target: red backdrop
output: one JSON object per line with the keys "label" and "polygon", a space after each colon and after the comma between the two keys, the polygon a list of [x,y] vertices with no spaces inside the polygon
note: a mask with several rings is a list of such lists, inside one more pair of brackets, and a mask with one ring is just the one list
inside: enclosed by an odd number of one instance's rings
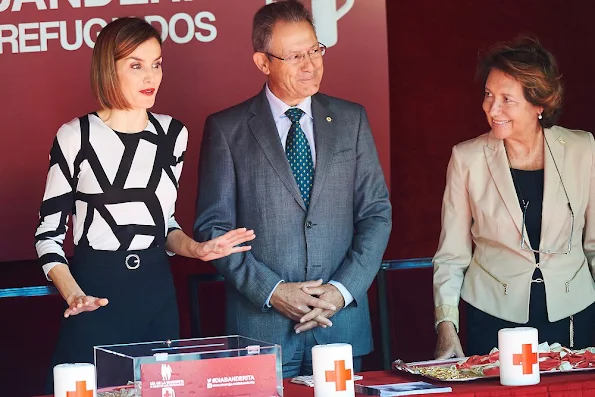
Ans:
{"label": "red backdrop", "polygon": [[565,103],[559,125],[595,132],[595,121],[593,117],[595,77],[595,34],[592,28],[595,4],[587,1],[541,0],[465,0],[451,1],[433,0],[393,1],[387,0],[391,120],[391,194],[393,198],[393,235],[386,257],[395,258],[428,257],[435,253],[440,231],[440,214],[447,162],[453,145],[486,132],[489,128],[481,108],[483,92],[482,83],[474,80],[479,51],[498,41],[510,40],[522,33],[534,34],[557,57],[566,89]]}
{"label": "red backdrop", "polygon": [[[326,55],[323,91],[363,103],[369,111],[387,179],[389,158],[394,227],[386,257],[391,259],[433,256],[440,231],[440,212],[446,167],[452,145],[487,131],[487,124],[481,110],[482,87],[474,78],[478,50],[498,41],[510,39],[522,32],[533,32],[554,52],[559,62],[566,89],[565,107],[559,124],[568,127],[595,131],[593,88],[595,84],[595,33],[592,28],[595,4],[588,1],[548,0],[386,0],[386,24],[384,20],[385,1],[357,0],[352,10],[339,21],[339,41]],[[67,53],[51,40],[47,53],[12,54],[5,43],[0,58],[0,204],[0,261],[33,258],[32,237],[46,170],[48,148],[59,123],[95,108],[88,89],[89,48]],[[208,113],[242,100],[259,89],[263,81],[250,62],[249,17],[262,3],[258,0],[204,0],[187,3],[171,3],[72,10],[67,0],[59,0],[59,10],[36,11],[34,3],[25,3],[19,13],[3,9],[8,0],[0,0],[0,38],[10,33],[2,26],[35,21],[88,20],[94,16],[112,17],[121,9],[142,15],[170,16],[181,11],[193,15],[206,9],[216,15],[217,38],[211,42],[194,42],[183,45],[165,41],[165,77],[155,110],[178,116],[190,127],[190,151],[182,179],[181,209],[183,226],[188,230],[192,223],[198,148],[203,121]],[[433,345],[431,268],[390,273],[388,299],[391,306],[393,357],[411,361],[431,358]],[[28,301],[2,299],[0,313],[7,319],[25,313],[34,313],[22,327],[4,327],[0,339],[15,341],[13,356],[22,355],[22,347],[42,337],[50,339],[37,347],[36,354],[44,348],[46,356],[51,349],[60,312],[57,308],[51,316],[40,298],[22,298]],[[173,261],[184,337],[189,335],[186,274],[212,271],[212,267],[177,258]],[[38,285],[45,280],[36,264],[3,264],[0,288]],[[222,333],[222,313],[204,312],[204,333],[212,335]],[[223,294],[220,286],[205,286],[200,300],[208,307]],[[366,368],[380,368],[377,306],[373,300],[371,309],[375,328],[376,360]],[[43,380],[47,364],[40,359],[38,377]],[[388,91],[390,87],[390,143],[388,133]],[[386,56],[387,48],[390,81],[387,85]],[[11,365],[3,373],[15,370]]]}
{"label": "red backdrop", "polygon": [[[163,45],[164,77],[154,111],[172,115],[186,124],[190,132],[189,143],[177,206],[177,219],[190,234],[194,216],[199,148],[204,120],[209,114],[244,100],[258,92],[265,80],[252,62],[251,20],[254,13],[266,0],[203,0],[199,1],[155,0],[0,0],[0,79],[3,94],[0,101],[1,138],[0,157],[0,262],[35,258],[33,238],[48,165],[48,153],[57,129],[62,123],[97,108],[89,89],[89,75],[92,40],[104,22],[123,15],[149,16],[157,27],[167,26],[168,37]],[[333,44],[332,30],[336,28],[338,41],[325,56],[325,75],[322,86],[322,92],[364,104],[367,108],[387,180],[389,176],[388,72],[385,5],[383,0],[337,0],[335,13],[327,9],[332,0],[305,0],[307,6],[315,5],[321,41]],[[348,12],[337,21],[337,12]]]}

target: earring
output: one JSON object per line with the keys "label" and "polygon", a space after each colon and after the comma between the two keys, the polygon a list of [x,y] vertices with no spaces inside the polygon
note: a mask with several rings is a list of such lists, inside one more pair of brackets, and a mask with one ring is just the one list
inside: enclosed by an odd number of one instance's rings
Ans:
{"label": "earring", "polygon": [[538,116],[538,119],[541,120],[543,118],[541,112]]}

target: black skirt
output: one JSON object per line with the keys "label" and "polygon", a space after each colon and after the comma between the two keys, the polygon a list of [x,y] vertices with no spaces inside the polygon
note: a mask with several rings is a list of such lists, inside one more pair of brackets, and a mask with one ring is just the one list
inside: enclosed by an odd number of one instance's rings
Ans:
{"label": "black skirt", "polygon": [[[500,329],[524,326],[538,328],[539,343],[547,342],[551,344],[557,342],[566,347],[570,347],[570,318],[565,318],[555,322],[549,322],[546,303],[545,285],[541,283],[532,283],[529,312],[529,322],[525,324],[511,322],[490,315],[465,302],[466,316],[466,347],[465,352],[466,356],[488,354],[491,349],[498,346],[498,339],[497,334]],[[595,346],[595,302],[579,313],[574,314],[574,349],[589,347]]]}
{"label": "black skirt", "polygon": [[63,363],[94,363],[93,346],[112,344],[155,341],[179,338],[179,319],[175,289],[167,255],[162,247],[158,247],[139,251],[101,251],[77,247],[70,268],[72,274],[86,295],[109,299],[108,305],[91,312],[84,312],[62,320],[57,344],[52,360],[48,382],[48,393],[53,390],[53,377],[51,373],[53,366]]}

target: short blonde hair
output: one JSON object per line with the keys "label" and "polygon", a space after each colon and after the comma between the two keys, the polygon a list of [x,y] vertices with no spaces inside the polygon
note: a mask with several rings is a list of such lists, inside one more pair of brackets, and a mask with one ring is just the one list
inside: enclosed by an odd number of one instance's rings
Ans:
{"label": "short blonde hair", "polygon": [[140,45],[150,39],[156,39],[161,47],[162,41],[158,31],[150,24],[143,19],[132,17],[123,17],[115,20],[106,25],[99,34],[92,53],[91,72],[91,87],[94,96],[102,108],[109,109],[129,109],[130,105],[122,93],[116,70],[116,62],[128,56]]}

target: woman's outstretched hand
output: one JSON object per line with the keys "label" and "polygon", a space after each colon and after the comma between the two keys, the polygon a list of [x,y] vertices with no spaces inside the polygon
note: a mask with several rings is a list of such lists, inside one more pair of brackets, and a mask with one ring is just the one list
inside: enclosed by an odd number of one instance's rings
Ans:
{"label": "woman's outstretched hand", "polygon": [[196,243],[196,257],[204,261],[209,261],[227,256],[231,254],[250,250],[252,246],[238,246],[238,245],[252,240],[256,237],[253,230],[248,230],[245,228],[240,228],[230,231],[223,235],[203,243]]}
{"label": "woman's outstretched hand", "polygon": [[65,310],[64,315],[65,318],[76,315],[83,312],[88,312],[93,311],[101,307],[105,306],[109,303],[108,299],[104,298],[99,298],[92,296],[82,295],[68,300],[69,307]]}

